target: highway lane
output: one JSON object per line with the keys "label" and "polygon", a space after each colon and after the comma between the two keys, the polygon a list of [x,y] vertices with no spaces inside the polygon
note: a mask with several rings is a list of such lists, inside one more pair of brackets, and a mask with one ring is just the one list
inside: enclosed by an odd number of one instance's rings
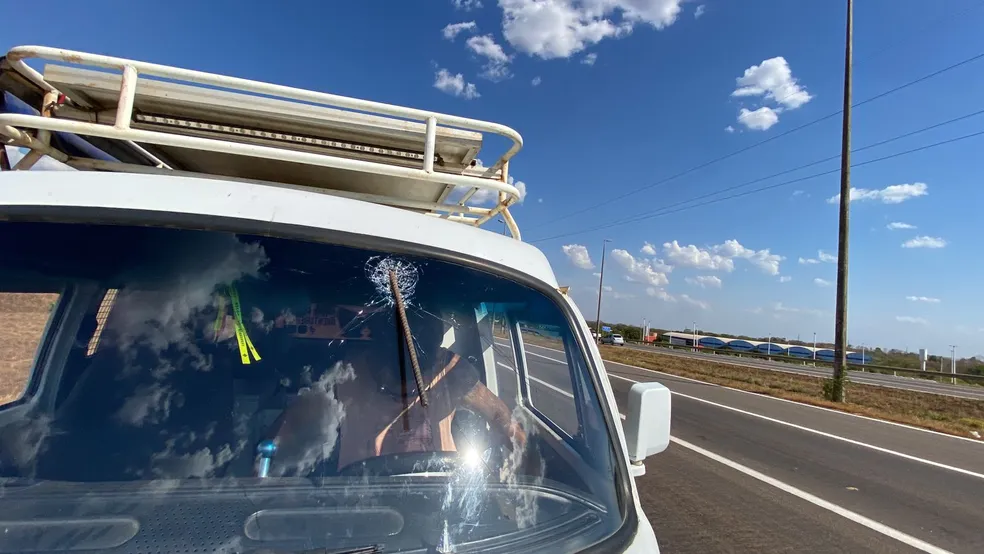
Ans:
{"label": "highway lane", "polygon": [[[660,381],[674,391],[673,437],[758,472],[847,511],[885,525],[903,536],[930,546],[922,551],[984,552],[984,501],[984,444],[786,402],[611,363],[605,363],[622,413],[631,381]],[[677,443],[647,463],[648,475],[638,480],[644,508],[666,550],[674,552],[759,552],[763,551],[880,552],[916,551],[898,540],[751,477]],[[558,351],[527,345],[529,371],[546,395],[570,391],[570,381]],[[496,357],[511,358],[508,348],[498,347]],[[562,411],[563,399],[557,398],[555,411]]]}
{"label": "highway lane", "polygon": [[[948,383],[941,383],[919,378],[858,371],[851,370],[848,375],[852,382],[966,398],[984,400],[984,387],[973,385],[955,385]],[[626,348],[649,352],[655,351],[661,355],[665,355],[716,362],[768,370],[788,372],[819,377],[830,377],[830,368],[818,368],[781,361],[752,358],[739,358],[730,356],[691,352],[630,344]]]}

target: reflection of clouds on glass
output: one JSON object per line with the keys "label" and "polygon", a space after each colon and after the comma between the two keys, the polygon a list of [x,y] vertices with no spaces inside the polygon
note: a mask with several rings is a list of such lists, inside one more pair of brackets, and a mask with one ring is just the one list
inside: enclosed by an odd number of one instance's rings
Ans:
{"label": "reflection of clouds on glass", "polygon": [[[130,281],[131,287],[122,289],[117,298],[112,325],[119,346],[123,351],[135,345],[145,346],[157,353],[174,346],[193,353],[197,351],[191,344],[194,338],[192,323],[206,324],[205,321],[192,321],[198,312],[213,304],[216,287],[234,282],[244,277],[258,277],[261,268],[269,261],[260,244],[245,244],[232,235],[205,235],[187,243],[167,248],[169,253],[147,266],[145,275],[133,276]],[[145,279],[151,281],[154,290],[136,290]]]}
{"label": "reflection of clouds on glass", "polygon": [[153,454],[151,458],[154,474],[159,477],[164,476],[172,478],[201,478],[213,476],[214,472],[232,460],[245,446],[245,442],[238,444],[235,450],[228,444],[222,445],[214,455],[209,447],[204,447],[196,451],[183,454],[176,454],[175,449],[176,439],[169,439],[166,444],[166,451]]}
{"label": "reflection of clouds on glass", "polygon": [[[517,407],[512,411],[511,421],[520,426],[527,436],[525,444],[519,442],[516,436],[510,437],[512,449],[506,458],[500,471],[500,481],[517,492],[517,502],[511,506],[502,506],[506,510],[514,512],[513,518],[519,528],[523,529],[535,525],[537,514],[536,492],[526,483],[519,484],[518,474],[523,472],[524,461],[527,457],[526,446],[530,444],[530,439],[535,434],[536,428],[531,423],[526,413],[520,406],[521,401],[517,398]],[[538,462],[535,473],[531,475],[534,486],[538,487],[542,484],[545,473],[545,461],[539,456],[528,456]]]}
{"label": "reflection of clouds on glass", "polygon": [[49,416],[43,415],[28,416],[22,420],[18,420],[0,428],[0,443],[3,447],[0,451],[0,466],[11,465],[23,471],[30,468],[46,443],[46,439],[52,434],[51,424],[52,420]]}
{"label": "reflection of clouds on glass", "polygon": [[[283,425],[289,432],[278,437],[278,448],[271,471],[273,475],[282,476],[288,473],[302,475],[309,473],[319,462],[329,459],[336,445],[339,427],[345,416],[345,405],[336,399],[335,386],[355,379],[355,373],[352,365],[339,362],[330,370],[325,372],[311,386],[300,389],[294,401],[295,408],[290,411],[290,418],[296,414],[298,421],[286,420]],[[305,375],[310,376],[310,367],[305,367]]]}
{"label": "reflection of clouds on glass", "polygon": [[253,307],[250,314],[250,320],[254,327],[261,330],[265,333],[269,333],[275,324],[275,320],[265,320],[264,312],[257,307]]}
{"label": "reflection of clouds on glass", "polygon": [[171,389],[158,383],[154,383],[150,385],[141,385],[137,387],[132,396],[128,397],[116,414],[117,419],[124,423],[138,427],[143,425],[160,423],[168,418],[173,403],[180,407],[183,402],[182,396]]}

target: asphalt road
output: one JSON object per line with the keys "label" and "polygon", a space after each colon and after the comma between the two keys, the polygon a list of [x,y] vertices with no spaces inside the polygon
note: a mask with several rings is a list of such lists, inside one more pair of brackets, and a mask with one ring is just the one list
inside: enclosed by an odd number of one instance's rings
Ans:
{"label": "asphalt road", "polygon": [[[669,449],[646,462],[647,474],[637,480],[644,509],[665,552],[702,553],[729,552],[929,552],[984,553],[984,444],[976,442],[746,393],[606,361],[606,366],[619,408],[625,414],[628,391],[634,382],[659,381],[673,391],[672,442]],[[563,418],[570,409],[570,381],[561,352],[527,345],[527,366],[533,381],[533,402],[549,417]],[[498,359],[512,358],[507,346],[496,347]]]}
{"label": "asphalt road", "polygon": [[[984,387],[973,385],[955,385],[948,383],[941,383],[920,378],[856,371],[849,371],[849,379],[854,382],[965,398],[984,400]],[[752,358],[739,358],[730,356],[674,350],[667,348],[657,348],[632,344],[624,347],[649,352],[655,351],[662,355],[673,356],[711,361],[761,369],[788,372],[821,377],[830,377],[830,368],[819,368],[786,362]]]}

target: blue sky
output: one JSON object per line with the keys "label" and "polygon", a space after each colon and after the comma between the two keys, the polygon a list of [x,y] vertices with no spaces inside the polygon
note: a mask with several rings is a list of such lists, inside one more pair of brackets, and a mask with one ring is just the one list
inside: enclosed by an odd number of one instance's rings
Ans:
{"label": "blue sky", "polygon": [[[603,318],[681,328],[696,320],[700,328],[732,333],[832,339],[835,268],[826,255],[836,255],[837,172],[712,204],[685,201],[838,154],[841,118],[833,117],[666,182],[667,178],[838,111],[841,101],[844,19],[842,2],[627,0],[463,0],[328,2],[289,2],[290,8],[273,11],[268,2],[172,0],[168,10],[143,8],[142,2],[93,2],[68,17],[25,17],[5,29],[0,45],[43,44],[192,68],[497,121],[516,128],[527,142],[510,171],[527,186],[527,198],[514,212],[526,238],[545,252],[589,319],[594,316],[602,241],[610,238]],[[852,185],[860,190],[852,204],[849,335],[852,343],[942,352],[955,343],[961,355],[984,353],[984,308],[978,286],[982,264],[979,215],[984,204],[982,135],[853,169]],[[864,100],[984,52],[984,4],[976,0],[865,0],[855,12],[855,100]],[[852,143],[858,148],[984,109],[984,59],[976,60],[856,108]],[[855,154],[858,163],[984,130],[982,114]],[[740,192],[838,168],[834,160],[745,187]],[[655,214],[670,206],[694,207],[619,225],[636,214]],[[484,154],[489,160],[501,143],[488,140]],[[893,222],[915,227],[888,229]]]}

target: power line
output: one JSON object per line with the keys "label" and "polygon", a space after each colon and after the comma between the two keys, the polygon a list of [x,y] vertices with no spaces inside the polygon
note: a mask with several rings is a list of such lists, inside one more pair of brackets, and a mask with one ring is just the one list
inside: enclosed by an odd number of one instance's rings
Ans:
{"label": "power line", "polygon": [[[696,208],[758,193],[840,172],[839,168],[830,170],[762,187],[707,201],[697,205],[684,206],[676,209],[663,208],[651,213],[639,215],[630,219],[603,225],[588,229],[560,234],[553,236],[529,241],[535,243],[605,229],[654,218],[674,214]],[[944,145],[984,135],[984,130],[950,139],[945,140],[858,163],[852,164],[851,168],[861,167]],[[744,184],[718,190],[711,195],[719,194],[742,187]],[[684,203],[690,203],[699,199],[693,198]]]}
{"label": "power line", "polygon": [[[730,153],[702,163],[655,182],[567,214],[532,227],[534,229],[566,219],[598,208],[641,192],[667,183],[694,172],[738,155],[836,116],[842,114],[843,110],[839,110],[816,119]],[[982,52],[906,83],[900,85],[852,105],[852,108],[859,107],[930,79],[984,57],[984,52]]]}
{"label": "power line", "polygon": [[[661,208],[657,211],[664,210],[687,204],[733,190],[739,189],[760,182],[791,173],[840,158],[840,154],[831,156],[766,176],[761,177],[736,185],[687,199]],[[852,154],[860,152],[919,134],[934,129],[938,128],[979,115],[984,114],[984,110],[980,110],[957,117],[883,140],[852,150]],[[648,215],[653,212],[644,212],[630,217],[623,222],[629,223],[635,221],[637,217]]]}
{"label": "power line", "polygon": [[[741,188],[776,177],[794,172],[839,158],[838,154],[766,176],[750,180],[743,183],[707,193],[678,202],[658,209],[655,213],[670,209]],[[979,115],[984,114],[984,109],[973,112],[880,141],[852,150],[852,153],[860,152],[919,134],[934,129],[938,128]],[[631,223],[645,218],[654,212],[650,211],[634,215],[618,223],[620,224]],[[801,179],[785,182],[789,184],[831,173],[827,172],[813,175]],[[611,227],[611,223],[582,232],[586,232]],[[566,236],[570,234],[579,234],[583,231],[563,234],[558,237]],[[538,239],[534,242],[549,239]]]}

